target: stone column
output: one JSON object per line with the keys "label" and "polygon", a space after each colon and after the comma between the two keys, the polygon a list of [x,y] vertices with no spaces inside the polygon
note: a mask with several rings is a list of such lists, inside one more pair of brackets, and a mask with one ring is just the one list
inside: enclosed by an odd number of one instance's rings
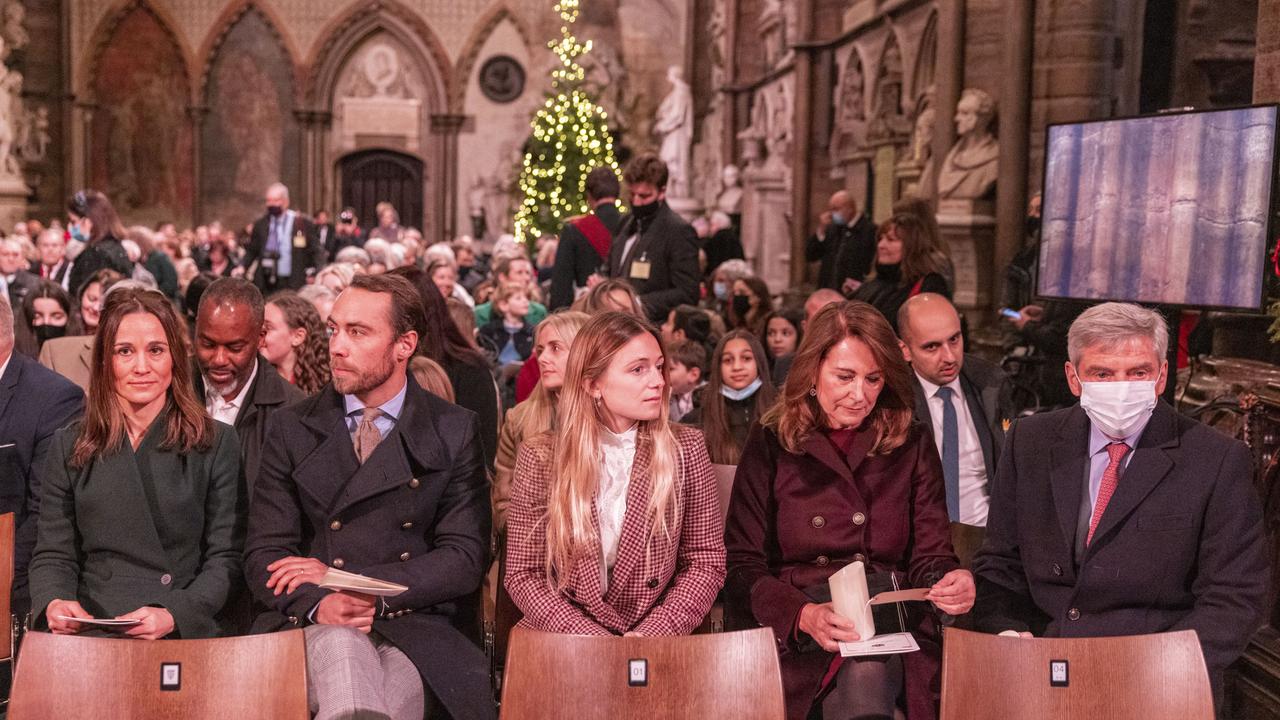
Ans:
{"label": "stone column", "polygon": [[[812,152],[813,118],[813,54],[811,50],[801,49],[795,55],[794,66],[795,80],[792,140],[791,222],[787,224],[790,236],[789,271],[789,285],[793,287],[806,282],[807,265],[804,259],[811,184],[809,159]],[[800,4],[796,13],[798,24],[797,41],[804,42],[812,36],[813,0],[789,0]],[[772,264],[774,259],[765,259]]]}
{"label": "stone column", "polygon": [[1253,99],[1255,103],[1263,103],[1280,101],[1280,0],[1258,0],[1258,17],[1256,37],[1256,55],[1254,69]]}
{"label": "stone column", "polygon": [[[936,68],[935,124],[932,155],[935,160],[935,172],[955,142],[954,112],[960,98],[964,83],[965,17],[965,0],[938,0],[938,40]],[[936,201],[936,187],[921,188]]]}
{"label": "stone column", "polygon": [[70,165],[69,184],[73,193],[89,186],[91,155],[93,114],[97,109],[96,103],[82,102],[74,102],[71,112],[72,120],[68,128],[71,139],[69,146],[72,150],[68,152],[68,161]]}
{"label": "stone column", "polygon": [[431,116],[431,131],[442,136],[443,144],[442,163],[439,174],[439,181],[442,185],[442,191],[435,194],[441,200],[435,214],[441,219],[437,226],[441,234],[439,238],[425,238],[428,245],[441,238],[451,240],[456,234],[458,155],[458,136],[467,116],[459,114],[439,114]]}
{"label": "stone column", "polygon": [[193,225],[205,223],[203,203],[202,180],[202,135],[203,125],[210,108],[206,105],[192,105],[187,108],[187,115],[192,127],[192,216]]}
{"label": "stone column", "polygon": [[1030,130],[1030,97],[1034,39],[1034,4],[1023,0],[1005,0],[1005,30],[1003,54],[1003,79],[999,109],[999,181],[997,185],[997,222],[993,278],[1003,278],[1003,271],[1021,247],[1023,241],[1025,208],[1027,204],[1027,183]]}

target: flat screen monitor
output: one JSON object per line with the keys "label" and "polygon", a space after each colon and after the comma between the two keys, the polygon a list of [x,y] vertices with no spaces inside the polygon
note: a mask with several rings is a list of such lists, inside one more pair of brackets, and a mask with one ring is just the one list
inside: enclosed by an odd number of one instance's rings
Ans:
{"label": "flat screen monitor", "polygon": [[1271,105],[1053,125],[1048,128],[1037,289],[1041,297],[1086,300],[1111,300],[1253,311],[1261,308],[1276,192],[1277,106]]}

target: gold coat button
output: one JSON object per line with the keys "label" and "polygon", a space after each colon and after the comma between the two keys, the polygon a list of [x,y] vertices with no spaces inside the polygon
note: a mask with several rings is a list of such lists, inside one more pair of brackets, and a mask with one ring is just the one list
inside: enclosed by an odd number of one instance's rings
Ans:
{"label": "gold coat button", "polygon": [[331,530],[336,531],[340,530],[342,527],[342,523],[336,519],[331,522],[330,526]]}
{"label": "gold coat button", "polygon": [[820,567],[824,567],[828,565],[830,561],[828,557],[824,555],[819,555],[815,560],[815,564]]}
{"label": "gold coat button", "polygon": [[419,479],[415,477],[410,480],[408,484],[410,488],[417,488],[421,485]]}
{"label": "gold coat button", "polygon": [[405,561],[409,560],[410,556],[410,552],[405,552],[400,554],[399,558],[401,561]]}
{"label": "gold coat button", "polygon": [[816,529],[824,528],[826,522],[824,516],[818,515],[812,518],[810,522],[812,527]]}
{"label": "gold coat button", "polygon": [[344,560],[341,558],[335,558],[332,563],[335,568],[342,569],[345,564]]}
{"label": "gold coat button", "polygon": [[867,559],[865,555],[859,553],[854,555],[854,562],[863,562],[865,563]]}
{"label": "gold coat button", "polygon": [[1081,615],[1080,611],[1076,608],[1071,608],[1068,612],[1068,618],[1073,621],[1078,621]]}
{"label": "gold coat button", "polygon": [[860,526],[864,524],[866,520],[865,514],[861,512],[857,512],[852,516],[852,520],[855,525]]}

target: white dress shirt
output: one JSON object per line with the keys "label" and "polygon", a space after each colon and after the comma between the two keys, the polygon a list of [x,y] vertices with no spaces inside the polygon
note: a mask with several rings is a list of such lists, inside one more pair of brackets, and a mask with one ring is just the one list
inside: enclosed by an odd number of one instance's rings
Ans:
{"label": "white dress shirt", "polygon": [[225,400],[221,393],[209,385],[206,377],[206,408],[212,418],[228,425],[234,425],[239,413],[246,399],[247,394],[255,379],[258,368],[255,357],[254,367],[240,392],[230,401]]}
{"label": "white dress shirt", "polygon": [[[951,401],[956,411],[959,446],[959,504],[960,522],[971,525],[985,527],[989,508],[989,488],[985,462],[979,437],[958,376],[946,386],[952,389]],[[940,457],[942,453],[944,400],[936,395],[940,387],[916,373],[917,378],[923,389],[931,417],[933,435]]]}
{"label": "white dress shirt", "polygon": [[602,434],[602,459],[598,490],[595,503],[600,526],[600,535],[605,568],[602,589],[607,589],[609,574],[616,560],[627,506],[627,497],[636,448],[637,425],[633,425],[629,430],[619,434],[605,428]]}

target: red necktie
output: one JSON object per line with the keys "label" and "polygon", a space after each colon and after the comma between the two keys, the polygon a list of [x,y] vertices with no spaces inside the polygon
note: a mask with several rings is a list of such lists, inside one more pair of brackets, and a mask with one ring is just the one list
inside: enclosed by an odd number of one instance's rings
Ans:
{"label": "red necktie", "polygon": [[1113,442],[1106,447],[1109,458],[1109,462],[1103,474],[1089,527],[1086,543],[1086,547],[1090,544],[1095,531],[1112,496],[1118,483],[1122,461],[1129,448],[1124,442]]}

